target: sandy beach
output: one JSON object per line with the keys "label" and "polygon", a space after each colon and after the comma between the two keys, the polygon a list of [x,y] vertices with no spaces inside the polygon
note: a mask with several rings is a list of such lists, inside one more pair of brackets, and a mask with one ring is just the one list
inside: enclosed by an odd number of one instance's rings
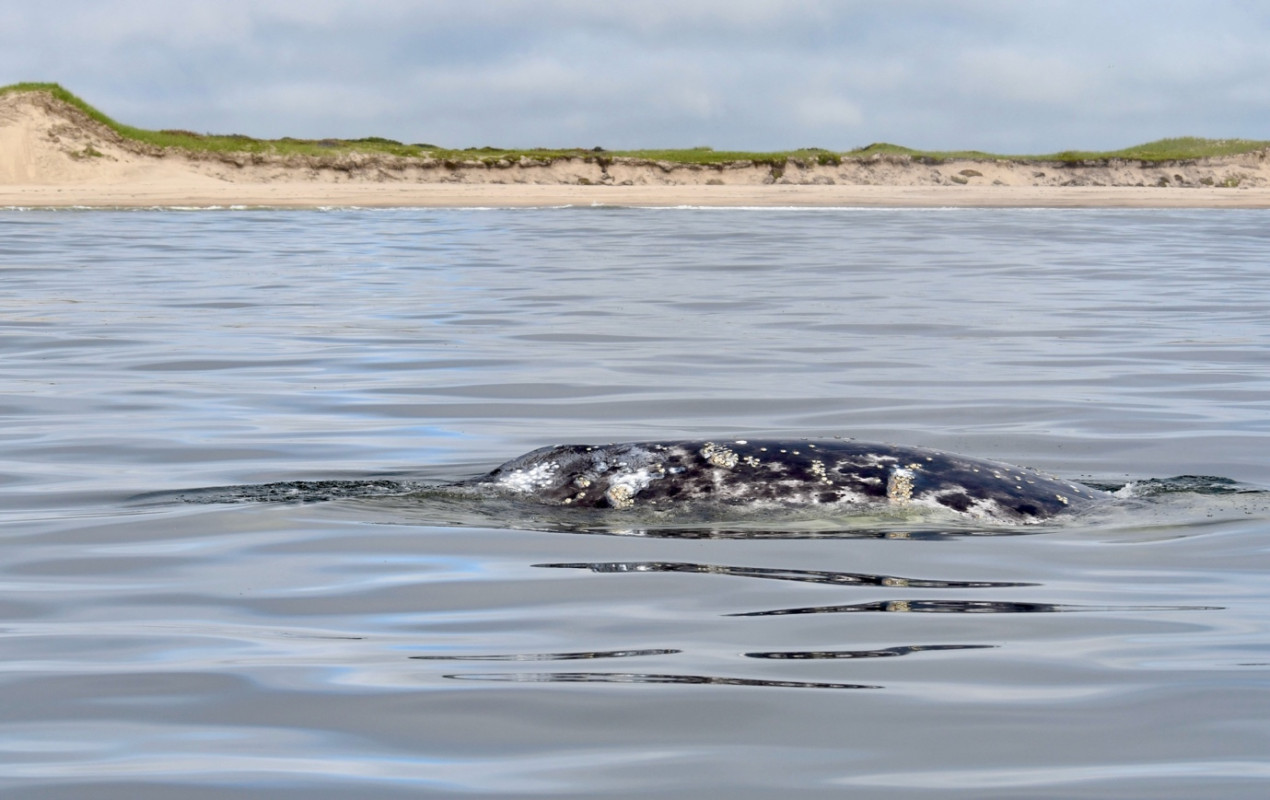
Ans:
{"label": "sandy beach", "polygon": [[325,160],[193,153],[137,145],[48,94],[31,92],[0,95],[0,207],[189,207],[232,206],[297,208],[339,206],[380,207],[524,207],[569,205],[767,207],[1190,207],[1270,208],[1270,162],[1265,151],[1236,156],[1165,163],[1120,161],[1074,164],[1029,161],[949,160],[936,163],[900,156],[845,159],[836,164],[790,162],[781,166],[748,162],[702,165],[585,157],[500,163],[448,162],[357,154]]}
{"label": "sandy beach", "polygon": [[705,186],[679,185],[620,187],[520,184],[394,184],[356,185],[329,183],[229,183],[211,186],[195,180],[109,184],[93,183],[66,185],[0,185],[0,207],[45,208],[68,207],[267,207],[290,208],[356,207],[538,207],[570,205],[748,207],[1159,207],[1270,208],[1270,189],[1146,189],[1133,187],[1069,188],[1026,187],[954,188],[889,186]]}

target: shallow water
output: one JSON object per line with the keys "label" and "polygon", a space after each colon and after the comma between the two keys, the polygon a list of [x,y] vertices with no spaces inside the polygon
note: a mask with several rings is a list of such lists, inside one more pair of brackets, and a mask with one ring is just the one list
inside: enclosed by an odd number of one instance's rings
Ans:
{"label": "shallow water", "polygon": [[[13,798],[522,796],[669,797],[1261,798],[1270,790],[1270,502],[1259,488],[1270,486],[1270,216],[1258,211],[592,209],[73,212],[0,211],[0,779]],[[408,495],[413,487],[476,475],[519,453],[553,442],[838,435],[921,445],[1028,465],[1111,488],[1131,484],[1115,502],[1059,524],[1001,529],[894,519],[682,520],[642,525]]]}

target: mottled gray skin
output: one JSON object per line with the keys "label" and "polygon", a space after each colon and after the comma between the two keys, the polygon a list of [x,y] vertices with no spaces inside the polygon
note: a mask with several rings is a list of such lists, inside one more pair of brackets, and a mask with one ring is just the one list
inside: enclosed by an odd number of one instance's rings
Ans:
{"label": "mottled gray skin", "polygon": [[460,484],[549,505],[607,509],[666,509],[697,506],[724,506],[765,509],[821,507],[830,512],[936,509],[977,520],[1030,523],[1080,509],[1108,495],[1100,491],[1026,468],[920,448],[837,440],[806,441],[718,440],[711,442],[677,441],[543,447],[500,466],[489,474]]}

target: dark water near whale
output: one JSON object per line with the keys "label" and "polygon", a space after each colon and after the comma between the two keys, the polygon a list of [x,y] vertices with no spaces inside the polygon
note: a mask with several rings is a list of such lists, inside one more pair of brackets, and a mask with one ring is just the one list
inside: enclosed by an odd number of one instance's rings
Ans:
{"label": "dark water near whale", "polygon": [[[1270,365],[1270,214],[1254,211],[852,210],[523,210],[0,212],[0,785],[11,798],[669,797],[1260,798],[1270,793],[1270,531]],[[521,452],[554,442],[840,435],[920,445],[1027,465],[1123,491],[1111,506],[1062,524],[1000,529],[867,519],[565,524],[509,506],[410,497],[411,487],[476,475]]]}

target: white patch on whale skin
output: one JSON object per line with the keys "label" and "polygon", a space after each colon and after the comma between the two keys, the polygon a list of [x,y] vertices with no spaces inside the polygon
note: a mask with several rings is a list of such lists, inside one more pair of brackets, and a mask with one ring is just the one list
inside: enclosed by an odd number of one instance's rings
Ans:
{"label": "white patch on whale skin", "polygon": [[[1010,510],[1003,507],[993,498],[972,497],[967,507],[963,510],[954,509],[938,501],[944,493],[923,493],[912,497],[907,504],[913,507],[928,509],[943,515],[952,515],[976,521],[988,522],[1013,521],[1029,524],[1032,520],[1020,518]],[[953,493],[961,493],[961,488],[953,491]]]}
{"label": "white patch on whale skin", "polygon": [[515,469],[499,478],[498,484],[508,490],[521,493],[528,493],[547,488],[555,482],[555,474],[559,471],[560,465],[556,462],[543,462],[526,469]]}
{"label": "white patch on whale skin", "polygon": [[897,463],[899,460],[896,456],[884,453],[867,453],[854,462],[845,458],[841,459],[846,463],[853,463],[858,466],[880,467],[887,466]]}

